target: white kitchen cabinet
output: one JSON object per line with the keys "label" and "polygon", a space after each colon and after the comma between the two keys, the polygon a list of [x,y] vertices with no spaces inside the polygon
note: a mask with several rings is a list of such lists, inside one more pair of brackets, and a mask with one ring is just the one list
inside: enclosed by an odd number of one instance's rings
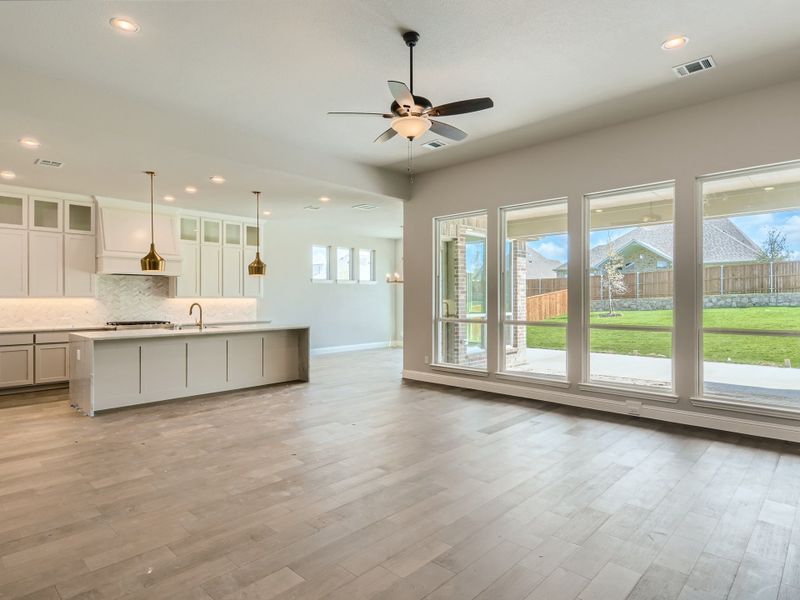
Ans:
{"label": "white kitchen cabinet", "polygon": [[63,201],[64,223],[64,233],[73,234],[94,235],[95,231],[95,216],[94,203],[90,202],[70,201]]}
{"label": "white kitchen cabinet", "polygon": [[59,343],[57,344],[37,344],[35,347],[35,384],[41,384],[69,381],[69,343]]}
{"label": "white kitchen cabinet", "polygon": [[28,268],[29,273],[28,292],[30,297],[58,297],[64,295],[64,286],[63,282],[64,272],[64,243],[62,234],[39,231],[30,231],[28,237],[28,257],[29,261]]}
{"label": "white kitchen cabinet", "polygon": [[201,296],[200,289],[200,245],[193,242],[187,242],[181,241],[181,250],[182,261],[181,270],[181,275],[176,278],[174,291],[173,295],[177,297],[188,297],[193,298]]}
{"label": "white kitchen cabinet", "polygon": [[96,244],[94,236],[75,234],[65,234],[64,239],[64,297],[91,297],[95,296]]}
{"label": "white kitchen cabinet", "polygon": [[0,262],[0,297],[23,297],[28,295],[28,232],[20,229],[0,229],[0,254],[3,258]]}
{"label": "white kitchen cabinet", "polygon": [[222,294],[222,247],[218,245],[201,244],[200,251],[200,295],[204,297],[220,297]]}
{"label": "white kitchen cabinet", "polygon": [[23,346],[8,346],[0,347],[0,388],[29,385],[34,383],[34,345],[25,345]]}
{"label": "white kitchen cabinet", "polygon": [[202,243],[207,244],[220,245],[222,241],[222,221],[215,219],[210,219],[202,218]]}
{"label": "white kitchen cabinet", "polygon": [[243,269],[242,265],[243,259],[242,247],[232,247],[224,246],[222,252],[222,260],[223,296],[228,297],[242,297],[243,293]]}
{"label": "white kitchen cabinet", "polygon": [[243,287],[243,293],[244,297],[256,298],[261,296],[262,288],[263,276],[253,276],[249,274],[248,266],[255,258],[256,252],[255,248],[246,247],[244,250],[243,261],[243,267],[242,272],[244,280]]}
{"label": "white kitchen cabinet", "polygon": [[3,192],[0,196],[0,227],[7,228],[27,229],[28,207],[28,198],[23,195],[19,195]]}
{"label": "white kitchen cabinet", "polygon": [[29,204],[30,215],[29,216],[29,229],[37,231],[59,232],[63,231],[63,202],[59,199],[31,196]]}

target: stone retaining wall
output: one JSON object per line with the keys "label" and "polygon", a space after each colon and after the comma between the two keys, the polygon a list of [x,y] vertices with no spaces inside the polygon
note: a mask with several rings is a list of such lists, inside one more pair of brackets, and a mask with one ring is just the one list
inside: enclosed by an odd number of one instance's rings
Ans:
{"label": "stone retaining wall", "polygon": [[[779,306],[800,306],[800,293],[780,293],[776,294],[737,294],[711,295],[704,297],[704,308],[737,308]],[[630,299],[622,298],[614,300],[615,310],[668,310],[672,308],[672,298],[648,298]],[[594,300],[591,304],[591,311],[596,312],[608,310],[608,300]]]}

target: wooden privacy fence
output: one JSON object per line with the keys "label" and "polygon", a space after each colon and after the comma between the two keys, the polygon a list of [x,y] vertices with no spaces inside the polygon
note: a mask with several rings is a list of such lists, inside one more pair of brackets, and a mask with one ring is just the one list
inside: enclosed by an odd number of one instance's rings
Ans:
{"label": "wooden privacy fence", "polygon": [[537,295],[529,296],[526,299],[526,317],[528,321],[536,321],[545,320],[567,314],[567,302],[568,298],[566,289]]}
{"label": "wooden privacy fence", "polygon": [[[704,267],[704,295],[779,293],[800,292],[800,261],[783,261],[709,266]],[[617,298],[660,298],[672,296],[673,282],[673,272],[670,268],[651,272],[633,272],[624,274],[625,292],[613,294]],[[567,285],[567,278],[527,279],[527,296],[530,297],[566,289]],[[590,287],[592,300],[605,299],[607,294],[602,275],[591,276]]]}

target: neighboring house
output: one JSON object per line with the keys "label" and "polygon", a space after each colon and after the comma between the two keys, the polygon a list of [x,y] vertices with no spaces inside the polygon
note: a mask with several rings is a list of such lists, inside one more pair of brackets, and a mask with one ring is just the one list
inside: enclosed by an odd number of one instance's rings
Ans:
{"label": "neighboring house", "polygon": [[[623,272],[647,272],[672,268],[674,232],[674,224],[659,224],[638,227],[612,241],[614,251],[623,258]],[[704,265],[715,265],[757,262],[759,258],[761,250],[746,234],[727,218],[704,220],[703,235]],[[593,272],[597,273],[608,258],[609,249],[607,244],[599,244],[590,250],[590,265]],[[563,263],[555,269],[558,276],[567,276],[567,263]]]}
{"label": "neighboring house", "polygon": [[532,248],[527,247],[526,250],[527,279],[537,279],[552,278],[556,276],[555,269],[559,267],[561,263],[559,260],[549,259],[544,256]]}

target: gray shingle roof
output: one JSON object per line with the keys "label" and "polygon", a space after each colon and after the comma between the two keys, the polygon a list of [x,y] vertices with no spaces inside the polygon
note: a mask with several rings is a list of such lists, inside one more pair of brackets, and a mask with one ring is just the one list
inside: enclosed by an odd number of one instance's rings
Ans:
{"label": "gray shingle roof", "polygon": [[[760,248],[728,218],[705,219],[703,229],[703,259],[706,264],[749,262],[758,260]],[[673,256],[673,247],[674,225],[670,223],[638,227],[611,241],[617,251],[632,242],[638,242],[671,260]],[[608,244],[600,244],[590,249],[590,266],[596,268],[608,255]],[[566,268],[566,263],[562,263],[557,269]]]}
{"label": "gray shingle roof", "polygon": [[528,246],[526,259],[527,269],[527,279],[551,278],[556,276],[554,270],[559,267],[560,261],[553,259],[549,259],[545,257],[540,253]]}

